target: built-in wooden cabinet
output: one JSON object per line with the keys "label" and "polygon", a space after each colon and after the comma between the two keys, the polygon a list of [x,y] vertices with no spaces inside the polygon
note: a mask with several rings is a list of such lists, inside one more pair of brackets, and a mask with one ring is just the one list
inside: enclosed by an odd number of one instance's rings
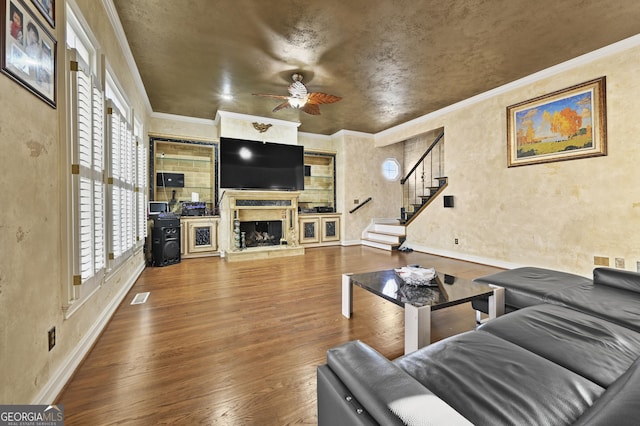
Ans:
{"label": "built-in wooden cabinet", "polygon": [[300,238],[299,240],[301,244],[318,243],[320,242],[320,234],[319,230],[320,222],[320,218],[311,216],[300,216],[299,220]]}
{"label": "built-in wooden cabinet", "polygon": [[[151,151],[150,176],[151,200],[169,202],[173,212],[181,213],[181,203],[197,200],[206,204],[206,208],[213,212],[215,207],[217,195],[216,181],[217,183],[216,151],[217,147],[214,143],[160,138],[151,138],[150,151]],[[169,182],[169,178],[173,178],[177,175],[183,177],[182,186],[170,186],[176,182]]]}
{"label": "built-in wooden cabinet", "polygon": [[210,256],[219,254],[218,243],[218,225],[219,219],[216,217],[187,217],[183,216],[180,221],[181,225],[181,254],[183,258],[188,258]]}
{"label": "built-in wooden cabinet", "polygon": [[303,212],[315,212],[317,207],[331,209],[334,213],[336,210],[336,192],[335,169],[335,154],[330,153],[305,151],[304,158],[305,171],[304,184],[304,191],[301,192],[298,203]]}
{"label": "built-in wooden cabinet", "polygon": [[310,214],[299,215],[299,243],[306,245],[330,245],[339,243],[340,239],[340,222],[341,218],[340,214],[320,214],[316,215]]}

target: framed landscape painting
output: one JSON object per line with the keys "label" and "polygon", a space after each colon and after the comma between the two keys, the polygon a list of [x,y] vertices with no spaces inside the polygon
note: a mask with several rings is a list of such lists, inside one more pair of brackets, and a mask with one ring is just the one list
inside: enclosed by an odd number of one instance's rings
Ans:
{"label": "framed landscape painting", "polygon": [[606,132],[606,89],[605,76],[575,86],[507,107],[507,141],[508,167],[551,162],[607,155]]}

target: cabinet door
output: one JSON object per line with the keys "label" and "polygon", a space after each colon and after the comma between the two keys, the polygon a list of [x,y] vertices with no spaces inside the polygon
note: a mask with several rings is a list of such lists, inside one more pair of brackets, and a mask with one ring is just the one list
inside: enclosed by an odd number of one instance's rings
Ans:
{"label": "cabinet door", "polygon": [[217,250],[217,237],[216,233],[217,231],[216,222],[206,220],[204,221],[189,221],[187,225],[188,227],[188,253],[212,252]]}
{"label": "cabinet door", "polygon": [[322,242],[331,241],[336,241],[340,240],[340,217],[330,217],[324,218],[324,216],[321,220],[322,234]]}
{"label": "cabinet door", "polygon": [[318,243],[320,240],[319,228],[320,222],[319,218],[304,218],[299,220],[300,236],[300,243]]}
{"label": "cabinet door", "polygon": [[181,220],[180,225],[180,252],[183,257],[186,253],[186,242],[187,236],[185,230],[186,226],[185,225]]}

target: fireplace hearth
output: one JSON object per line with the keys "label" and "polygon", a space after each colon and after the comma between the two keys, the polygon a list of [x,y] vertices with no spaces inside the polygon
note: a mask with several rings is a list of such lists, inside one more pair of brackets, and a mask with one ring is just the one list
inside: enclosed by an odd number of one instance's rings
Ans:
{"label": "fireplace hearth", "polygon": [[281,244],[282,236],[282,221],[252,221],[248,222],[240,222],[240,230],[244,235],[245,247],[257,247],[277,245]]}

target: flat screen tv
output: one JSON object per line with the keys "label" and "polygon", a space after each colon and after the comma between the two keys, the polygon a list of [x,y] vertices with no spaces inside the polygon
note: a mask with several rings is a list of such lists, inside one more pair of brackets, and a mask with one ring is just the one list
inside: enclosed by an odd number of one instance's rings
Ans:
{"label": "flat screen tv", "polygon": [[184,173],[179,173],[159,172],[157,173],[156,184],[157,186],[166,187],[184,187]]}
{"label": "flat screen tv", "polygon": [[286,190],[304,190],[304,147],[299,145],[291,145],[221,137],[220,142],[220,188],[239,189]]}

